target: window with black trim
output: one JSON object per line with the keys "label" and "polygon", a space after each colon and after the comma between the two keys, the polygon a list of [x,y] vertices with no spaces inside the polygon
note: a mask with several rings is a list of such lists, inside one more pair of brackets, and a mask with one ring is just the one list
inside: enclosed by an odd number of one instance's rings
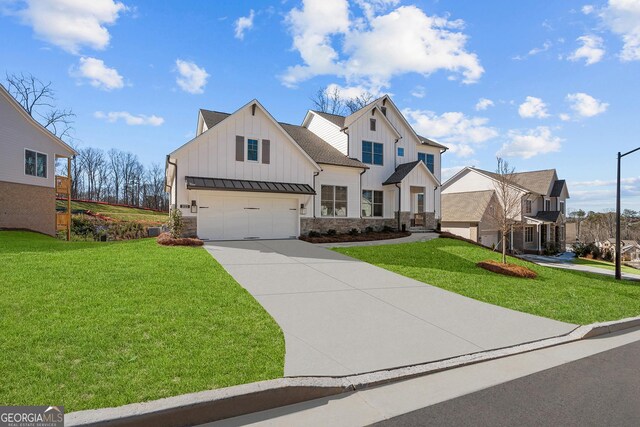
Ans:
{"label": "window with black trim", "polygon": [[525,213],[531,213],[532,211],[532,201],[530,200],[525,200]]}
{"label": "window with black trim", "polygon": [[347,217],[347,186],[341,186],[321,185],[321,216]]}
{"label": "window with black trim", "polygon": [[383,217],[383,191],[363,190],[362,193],[362,217]]}
{"label": "window with black trim", "polygon": [[432,154],[422,153],[418,153],[418,160],[424,161],[423,162],[431,172],[432,173],[434,173],[434,155]]}
{"label": "window with black trim", "polygon": [[383,165],[383,144],[366,141],[362,141],[362,162],[366,164]]}
{"label": "window with black trim", "polygon": [[47,177],[47,155],[36,151],[25,149],[25,174],[28,175],[45,178]]}

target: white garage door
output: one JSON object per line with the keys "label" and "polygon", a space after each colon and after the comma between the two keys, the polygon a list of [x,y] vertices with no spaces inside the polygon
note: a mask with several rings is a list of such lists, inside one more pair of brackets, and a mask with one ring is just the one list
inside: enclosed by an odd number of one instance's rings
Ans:
{"label": "white garage door", "polygon": [[199,198],[197,233],[200,238],[214,240],[270,239],[275,239],[297,237],[298,231],[298,221],[297,199],[291,198],[236,196],[224,196],[203,194]]}

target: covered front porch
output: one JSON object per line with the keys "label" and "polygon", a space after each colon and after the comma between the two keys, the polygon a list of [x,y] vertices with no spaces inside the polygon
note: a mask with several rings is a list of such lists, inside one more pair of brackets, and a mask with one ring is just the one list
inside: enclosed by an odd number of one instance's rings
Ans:
{"label": "covered front porch", "polygon": [[386,186],[395,186],[398,199],[396,204],[397,208],[396,213],[399,224],[399,228],[412,229],[413,231],[432,230],[436,228],[436,220],[439,216],[439,199],[440,183],[421,160],[397,166],[396,171],[382,184]]}
{"label": "covered front porch", "polygon": [[526,253],[531,253],[542,254],[546,252],[563,252],[565,249],[564,226],[559,217],[554,220],[551,218],[543,218],[537,217],[525,217],[523,226],[521,231],[522,235],[522,250]]}

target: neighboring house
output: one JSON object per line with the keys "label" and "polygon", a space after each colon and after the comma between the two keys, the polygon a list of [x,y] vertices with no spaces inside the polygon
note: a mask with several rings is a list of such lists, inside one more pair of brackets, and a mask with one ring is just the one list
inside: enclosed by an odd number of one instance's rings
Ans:
{"label": "neighboring house", "polygon": [[204,239],[256,239],[296,237],[313,231],[324,232],[331,230],[346,232],[353,229],[408,228],[412,226],[433,229],[440,214],[440,185],[441,155],[447,148],[416,134],[400,111],[388,96],[383,96],[353,114],[345,117],[308,110],[301,126],[277,122],[257,100],[251,101],[232,114],[205,110],[199,110],[196,137],[167,156],[166,171],[166,190],[170,193],[172,208],[182,210],[187,235],[195,235]]}
{"label": "neighboring house", "polygon": [[[515,223],[507,237],[508,249],[519,252],[540,253],[552,246],[561,251],[566,250],[565,225],[566,201],[569,197],[566,181],[558,179],[555,169],[519,173],[513,174],[513,181],[510,189],[518,195],[521,201],[520,208],[509,218]],[[471,167],[466,167],[442,185],[442,211],[441,226],[443,230],[474,240],[488,247],[497,246],[503,238],[496,224],[497,220],[496,210],[500,212],[499,198],[496,190],[499,176],[495,173]]]}
{"label": "neighboring house", "polygon": [[[622,253],[621,261],[640,261],[640,243],[634,240],[621,240],[621,255]],[[607,240],[595,242],[595,245],[600,249],[603,254],[609,250],[614,259],[616,255],[616,238],[608,238]]]}
{"label": "neighboring house", "polygon": [[28,229],[51,235],[56,235],[56,186],[55,165],[57,159],[73,157],[76,153],[72,148],[33,119],[27,112],[9,93],[4,87],[0,84],[0,229]]}

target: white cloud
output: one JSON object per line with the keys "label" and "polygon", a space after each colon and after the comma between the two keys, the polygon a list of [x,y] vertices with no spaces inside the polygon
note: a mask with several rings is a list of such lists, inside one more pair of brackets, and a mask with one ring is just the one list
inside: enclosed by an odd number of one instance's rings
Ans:
{"label": "white cloud", "polygon": [[552,47],[552,43],[548,40],[544,42],[542,47],[539,47],[531,49],[528,53],[529,56],[533,56],[543,52],[547,51]]}
{"label": "white cloud", "polygon": [[640,60],[640,0],[609,0],[608,4],[599,14],[606,26],[613,32],[621,36],[623,41],[623,47],[620,53],[620,57],[622,61],[629,61]]}
{"label": "white cloud", "polygon": [[411,93],[412,96],[420,99],[424,98],[426,94],[426,90],[423,86],[419,85],[415,87],[414,87]]}
{"label": "white cloud", "polygon": [[560,115],[559,113],[559,118],[563,121],[569,121],[571,118],[570,114],[562,113]]}
{"label": "white cloud", "polygon": [[595,9],[593,5],[584,5],[581,9],[581,10],[584,15],[588,15],[592,13],[593,13],[594,9]]}
{"label": "white cloud", "polygon": [[531,129],[524,132],[516,130],[509,131],[508,136],[509,141],[503,145],[497,154],[506,157],[518,157],[526,159],[542,154],[556,152],[560,150],[563,139],[553,136],[550,129],[544,126],[541,126],[534,129]]}
{"label": "white cloud", "polygon": [[247,31],[253,28],[253,22],[255,14],[253,9],[251,9],[249,15],[238,18],[235,22],[235,37],[238,39],[243,40],[245,31]]}
{"label": "white cloud", "polygon": [[520,104],[518,111],[519,115],[523,118],[545,118],[549,116],[546,104],[542,100],[542,99],[530,96],[527,96],[524,103]]}
{"label": "white cloud", "polygon": [[100,50],[108,47],[110,36],[107,26],[115,24],[121,13],[128,8],[122,3],[111,0],[26,0],[23,7],[11,10],[12,5],[19,3],[8,2],[4,13],[18,16],[24,23],[32,28],[36,37],[57,46],[71,53],[77,54],[83,46]]}
{"label": "white cloud", "polygon": [[495,105],[493,101],[489,99],[485,98],[480,98],[476,104],[475,106],[475,110],[477,111],[481,111],[486,110],[486,109]]}
{"label": "white cloud", "polygon": [[433,138],[448,146],[453,153],[460,157],[468,157],[476,153],[472,145],[477,145],[496,137],[499,134],[497,130],[487,125],[488,119],[480,117],[469,117],[460,112],[447,112],[440,115],[430,111],[405,109],[403,113],[417,133],[429,138]]}
{"label": "white cloud", "polygon": [[124,82],[123,78],[116,69],[107,67],[102,60],[90,57],[81,57],[77,67],[72,67],[70,71],[71,75],[78,78],[88,79],[91,86],[107,91],[124,87]]}
{"label": "white cloud", "polygon": [[176,82],[180,88],[186,92],[193,94],[200,94],[204,92],[204,86],[206,85],[209,75],[203,67],[197,66],[194,62],[177,59],[176,62],[177,71],[179,75],[176,79]]}
{"label": "white cloud", "polygon": [[107,122],[114,123],[121,119],[128,125],[142,125],[159,126],[164,123],[164,118],[154,115],[149,116],[140,114],[141,115],[134,115],[125,111],[104,113],[101,110],[94,113],[95,118],[106,120]]}
{"label": "white cloud", "polygon": [[566,100],[571,103],[571,109],[574,110],[576,114],[582,117],[592,117],[605,112],[608,107],[609,103],[602,102],[585,93],[574,93],[567,95]]}
{"label": "white cloud", "polygon": [[345,99],[350,99],[357,98],[370,95],[377,96],[381,94],[377,92],[374,93],[369,91],[369,89],[362,86],[346,86],[346,87],[333,83],[328,85],[325,92],[328,94],[334,93],[336,89],[337,89],[341,97]]}
{"label": "white cloud", "polygon": [[577,41],[583,44],[582,46],[575,50],[572,54],[568,56],[568,59],[572,61],[578,61],[581,59],[585,59],[585,65],[593,65],[601,60],[605,53],[603,46],[603,40],[601,37],[593,35],[586,35],[578,37]]}
{"label": "white cloud", "polygon": [[364,85],[374,92],[389,86],[390,80],[395,76],[407,73],[416,73],[428,75],[442,69],[461,76],[464,83],[472,83],[478,80],[484,71],[476,55],[467,51],[465,47],[467,36],[460,31],[464,25],[462,21],[427,15],[420,9],[414,6],[401,6],[385,14],[380,12],[396,5],[397,1],[361,1],[357,3],[364,11],[365,18],[350,18],[349,3],[345,0],[305,0],[301,9],[293,8],[287,16],[287,23],[293,38],[293,48],[299,52],[303,63],[289,67],[281,78],[285,86],[294,87],[299,83],[319,75],[333,75],[344,78],[349,85]]}

